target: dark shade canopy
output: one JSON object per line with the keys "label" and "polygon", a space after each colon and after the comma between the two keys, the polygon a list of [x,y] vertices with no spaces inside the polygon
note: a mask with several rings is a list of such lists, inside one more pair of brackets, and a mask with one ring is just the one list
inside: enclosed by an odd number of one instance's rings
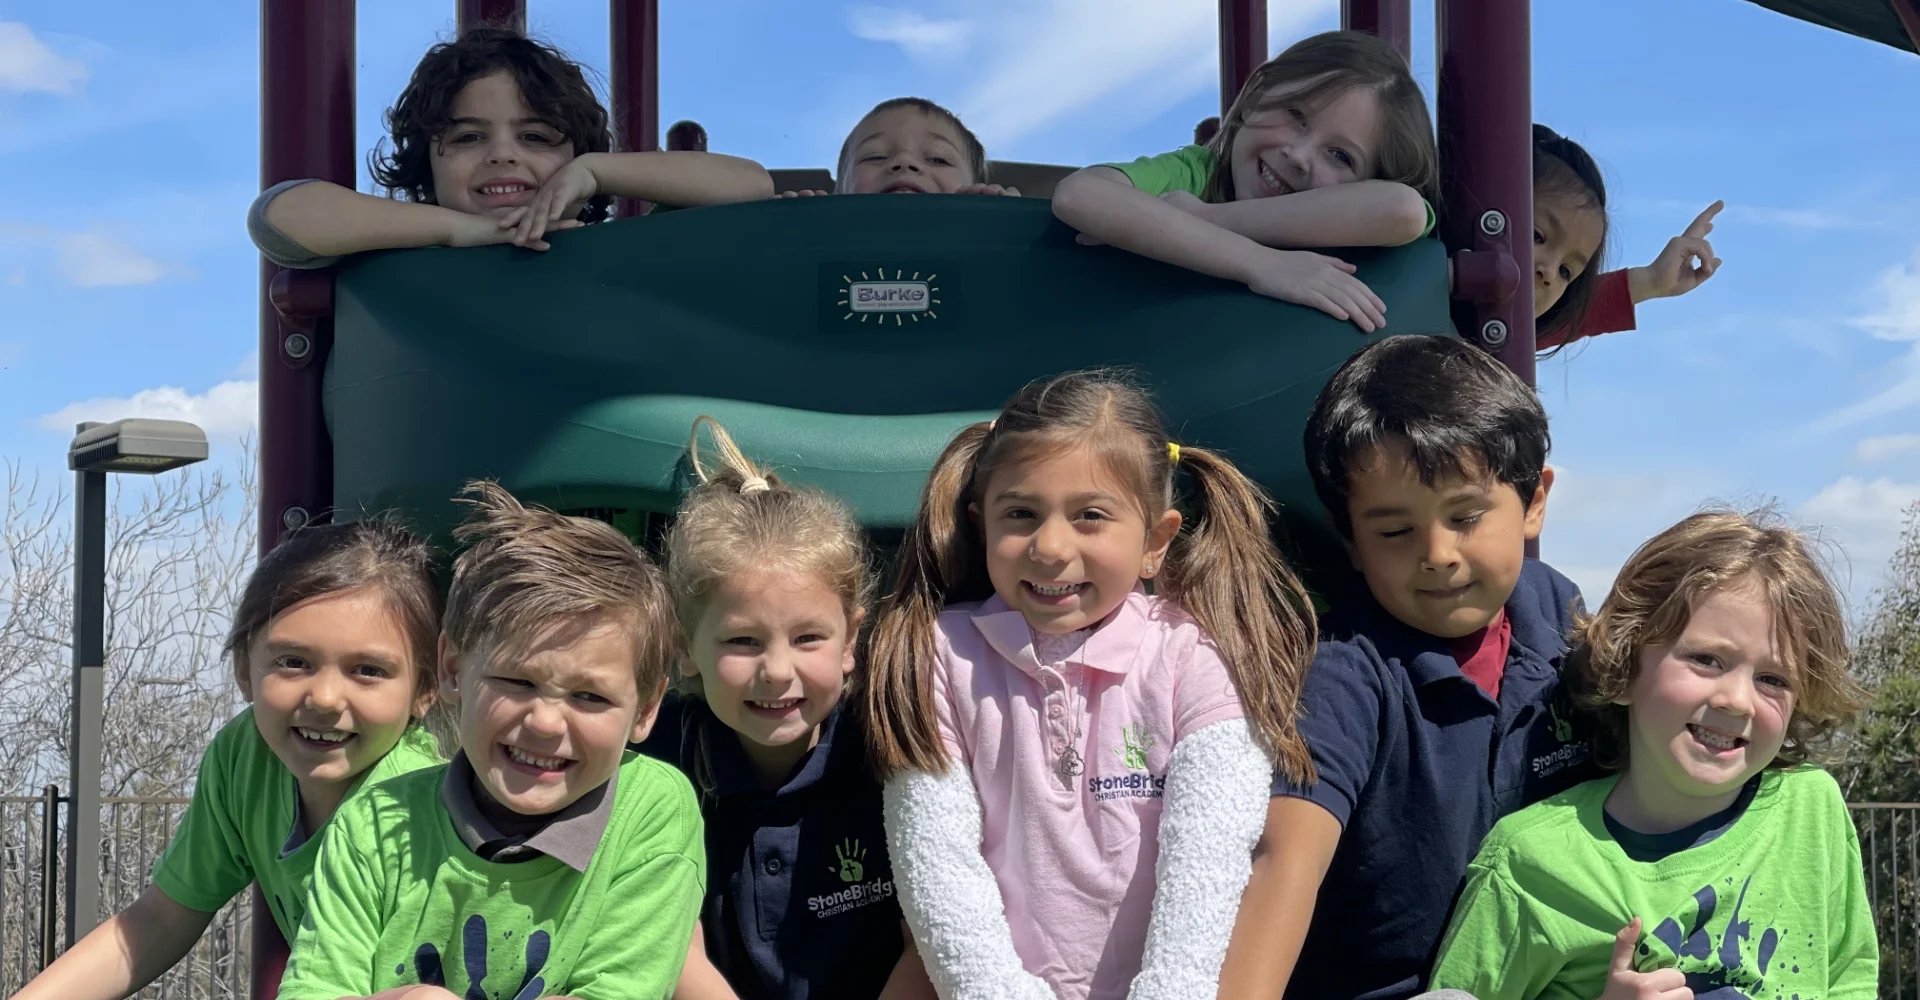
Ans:
{"label": "dark shade canopy", "polygon": [[[1917,52],[1914,34],[1920,31],[1920,0],[1750,0],[1756,4],[1791,17],[1911,52]],[[1905,5],[1905,23],[1897,5]]]}

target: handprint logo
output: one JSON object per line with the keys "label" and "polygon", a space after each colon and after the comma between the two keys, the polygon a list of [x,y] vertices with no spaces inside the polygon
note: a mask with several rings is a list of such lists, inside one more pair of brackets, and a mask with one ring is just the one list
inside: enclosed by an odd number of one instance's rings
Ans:
{"label": "handprint logo", "polygon": [[1123,748],[1115,748],[1115,753],[1121,756],[1125,767],[1136,770],[1144,770],[1147,766],[1145,753],[1155,745],[1143,724],[1122,729]]}
{"label": "handprint logo", "polygon": [[842,845],[836,846],[835,851],[838,863],[833,869],[844,883],[858,883],[864,879],[864,866],[863,861],[866,852],[857,839],[849,837]]}
{"label": "handprint logo", "polygon": [[1568,719],[1562,717],[1557,706],[1550,704],[1549,710],[1553,723],[1553,729],[1555,737],[1561,743],[1571,742],[1574,736],[1572,724]]}

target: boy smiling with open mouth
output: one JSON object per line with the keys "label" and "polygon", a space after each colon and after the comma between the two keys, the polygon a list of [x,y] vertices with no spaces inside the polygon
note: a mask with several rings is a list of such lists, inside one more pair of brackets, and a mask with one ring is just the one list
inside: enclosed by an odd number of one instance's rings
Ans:
{"label": "boy smiling with open mouth", "polygon": [[382,786],[337,823],[322,846],[310,913],[298,936],[280,996],[288,1000],[372,997],[382,1000],[446,1000],[473,995],[613,1000],[670,993],[685,958],[705,883],[700,815],[688,781],[667,764],[627,752],[652,726],[678,645],[670,598],[660,572],[616,530],[598,522],[524,507],[494,483],[477,483],[468,489],[476,513],[455,535],[470,547],[456,562],[440,644],[442,694],[460,704],[461,750],[448,765]]}

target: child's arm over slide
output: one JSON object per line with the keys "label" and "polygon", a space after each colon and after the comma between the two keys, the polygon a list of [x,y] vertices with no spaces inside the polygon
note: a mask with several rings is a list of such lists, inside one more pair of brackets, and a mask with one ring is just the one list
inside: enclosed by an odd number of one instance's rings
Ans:
{"label": "child's arm over slide", "polygon": [[1400,246],[1426,235],[1433,223],[1431,211],[1419,193],[1409,186],[1392,181],[1368,180],[1296,192],[1291,194],[1211,204],[1185,192],[1171,192],[1161,198],[1190,214],[1268,246],[1288,248]]}
{"label": "child's arm over slide", "polygon": [[743,158],[697,151],[649,151],[626,153],[586,153],[567,163],[547,179],[530,205],[506,216],[502,223],[518,226],[513,242],[523,245],[539,240],[543,233],[577,212],[585,201],[601,194],[639,199],[680,208],[687,208],[773,198],[774,192],[772,177],[760,164]]}
{"label": "child's arm over slide", "polygon": [[1283,994],[1300,956],[1322,882],[1330,866],[1342,832],[1340,820],[1313,800],[1279,795],[1268,800],[1264,829],[1254,851],[1251,876],[1242,899],[1220,977],[1219,1000],[1270,1000]]}
{"label": "child's arm over slide", "polygon": [[1252,852],[1264,824],[1273,763],[1254,742],[1244,719],[1230,719],[1207,726],[1179,741],[1170,758],[1164,808],[1159,826],[1160,847],[1154,896],[1141,969],[1128,994],[1134,1000],[1213,1000],[1220,985],[1220,969],[1251,870]]}
{"label": "child's arm over slide", "polygon": [[[283,267],[303,269],[326,267],[349,254],[366,251],[434,246],[475,246],[515,242],[514,215],[505,219],[465,213],[437,205],[415,203],[368,195],[322,180],[289,181],[269,189],[256,200],[248,218],[249,234],[264,256]],[[546,232],[575,227],[581,223],[571,219],[546,226]],[[549,248],[543,239],[524,244],[540,250]]]}
{"label": "child's arm over slide", "polygon": [[902,908],[936,991],[947,1000],[1055,1000],[1046,982],[1028,973],[1015,949],[998,885],[981,852],[982,818],[979,798],[967,771],[955,761],[944,774],[906,771],[888,780],[882,792],[888,844]]}
{"label": "child's arm over slide", "polygon": [[1370,332],[1384,325],[1385,304],[1354,275],[1354,266],[1338,259],[1305,251],[1276,249],[1197,216],[1164,199],[1135,188],[1126,174],[1112,167],[1099,166],[1083,169],[1060,182],[1051,201],[1056,216],[1092,240],[1216,277],[1243,283],[1256,293],[1314,308]]}
{"label": "child's arm over slide", "polygon": [[215,914],[180,905],[157,886],[150,884],[132,904],[97,927],[13,996],[17,1000],[118,1000],[137,992],[179,962],[191,950]]}

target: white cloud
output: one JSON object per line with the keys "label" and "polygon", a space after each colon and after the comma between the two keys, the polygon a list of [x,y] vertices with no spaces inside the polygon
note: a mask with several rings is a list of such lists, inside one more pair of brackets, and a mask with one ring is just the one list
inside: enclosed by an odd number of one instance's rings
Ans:
{"label": "white cloud", "polygon": [[1895,434],[1865,438],[1856,445],[1855,456],[1857,460],[1867,463],[1875,463],[1909,451],[1920,451],[1920,434]]}
{"label": "white cloud", "polygon": [[59,94],[73,94],[80,83],[87,79],[88,71],[85,63],[61,56],[34,35],[27,25],[18,22],[0,21],[0,89],[17,94],[40,92]]}
{"label": "white cloud", "polygon": [[1825,487],[1799,507],[1799,515],[1807,521],[1826,527],[1844,555],[1843,585],[1857,596],[1865,594],[1878,584],[1896,548],[1906,509],[1920,500],[1920,483],[1897,482],[1883,477],[1869,481],[1848,475]]}
{"label": "white cloud", "polygon": [[[1208,0],[1046,0],[1009,9],[1008,15],[981,23],[997,33],[981,47],[992,50],[978,79],[965,94],[958,110],[991,149],[1016,141],[1073,114],[1096,108],[1106,130],[1119,134],[1152,119],[1198,93],[1218,86],[1218,5]],[[1270,49],[1291,42],[1335,9],[1334,0],[1293,0],[1269,5]]]}
{"label": "white cloud", "polygon": [[973,23],[957,19],[939,20],[931,19],[917,12],[879,7],[858,7],[849,12],[849,28],[855,36],[868,41],[896,44],[910,55],[922,58],[954,57],[964,53],[973,31]]}
{"label": "white cloud", "polygon": [[74,286],[84,288],[153,284],[166,274],[167,268],[158,261],[146,256],[131,246],[102,232],[68,233],[60,238],[55,268],[62,279]]}
{"label": "white cloud", "polygon": [[25,269],[16,269],[9,274],[5,280],[4,284],[8,287],[25,287],[27,283],[27,277]]}
{"label": "white cloud", "polygon": [[1823,433],[1903,411],[1920,404],[1920,248],[1916,248],[1912,260],[1885,270],[1875,284],[1881,304],[1877,312],[1855,321],[1855,325],[1865,330],[1874,338],[1909,345],[1905,355],[1886,366],[1894,375],[1893,383],[1868,398],[1827,415],[1808,427],[1811,433]]}
{"label": "white cloud", "polygon": [[182,388],[167,386],[143,390],[124,398],[97,398],[74,403],[39,418],[37,424],[49,430],[69,435],[77,423],[90,420],[102,422],[134,417],[191,421],[213,436],[236,437],[253,429],[258,420],[258,388],[255,380],[233,380],[219,383],[203,393],[191,394]]}
{"label": "white cloud", "polygon": [[1649,467],[1628,473],[1574,470],[1557,464],[1541,544],[1542,558],[1578,584],[1590,609],[1599,607],[1621,565],[1644,541],[1718,498],[1744,506],[1758,506],[1759,500],[1723,496],[1728,487],[1715,476],[1697,471]]}

